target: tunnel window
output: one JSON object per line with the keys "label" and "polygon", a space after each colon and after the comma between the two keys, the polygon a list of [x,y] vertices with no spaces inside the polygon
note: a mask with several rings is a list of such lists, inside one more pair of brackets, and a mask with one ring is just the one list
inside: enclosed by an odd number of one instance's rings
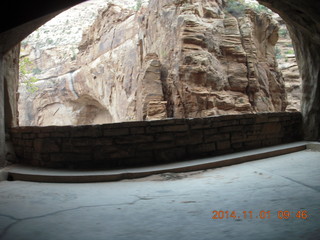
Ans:
{"label": "tunnel window", "polygon": [[283,20],[266,8],[253,1],[226,1],[225,6],[221,0],[216,3],[204,1],[169,1],[160,8],[155,4],[163,4],[155,0],[123,0],[119,1],[91,0],[67,10],[38,29],[21,42],[20,60],[19,113],[19,126],[74,125],[101,124],[128,121],[155,120],[169,118],[184,118],[207,117],[219,115],[283,111],[300,111],[300,78],[291,41]]}

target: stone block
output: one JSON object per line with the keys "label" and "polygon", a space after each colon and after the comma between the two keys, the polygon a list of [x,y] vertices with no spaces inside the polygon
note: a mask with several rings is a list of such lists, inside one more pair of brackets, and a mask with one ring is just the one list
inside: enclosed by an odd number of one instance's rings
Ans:
{"label": "stone block", "polygon": [[30,147],[24,146],[24,149],[23,147],[24,154],[27,153],[33,153],[34,151],[33,147]]}
{"label": "stone block", "polygon": [[23,158],[29,160],[33,160],[33,154],[32,150],[24,149]]}
{"label": "stone block", "polygon": [[102,130],[97,126],[79,126],[77,127],[73,127],[70,132],[70,136],[73,137],[93,137],[91,138],[101,137],[102,135]]}
{"label": "stone block", "polygon": [[63,143],[62,146],[61,152],[73,152],[74,145],[69,142],[67,143]]}
{"label": "stone block", "polygon": [[87,154],[65,153],[52,153],[54,154],[50,154],[50,161],[55,162],[62,162],[66,163],[67,166],[69,164],[67,163],[78,162],[87,161],[91,161],[93,160],[91,154]]}
{"label": "stone block", "polygon": [[183,133],[176,133],[175,136],[176,146],[181,146],[192,145],[199,144],[203,143],[203,135],[201,133],[197,132],[193,133],[189,133],[191,134]]}
{"label": "stone block", "polygon": [[279,117],[271,116],[273,117],[269,117],[268,120],[268,122],[280,122],[284,120],[283,118]]}
{"label": "stone block", "polygon": [[14,148],[16,156],[19,158],[23,156],[23,149],[25,149],[21,146],[15,146],[15,150]]}
{"label": "stone block", "polygon": [[163,127],[161,126],[148,126],[147,128],[146,126],[146,130],[145,128],[147,134],[158,133],[163,132]]}
{"label": "stone block", "polygon": [[126,146],[121,146],[111,145],[109,146],[95,146],[93,150],[94,153],[102,153],[103,155],[106,154],[115,152],[120,151],[123,149],[125,149]]}
{"label": "stone block", "polygon": [[21,138],[22,137],[22,133],[18,132],[11,132],[10,134],[12,138]]}
{"label": "stone block", "polygon": [[245,149],[249,149],[261,147],[261,141],[259,140],[255,140],[257,141],[247,141],[243,143],[243,145]]}
{"label": "stone block", "polygon": [[33,133],[26,133],[22,134],[22,139],[34,139],[36,135]]}
{"label": "stone block", "polygon": [[176,148],[166,149],[163,149],[155,151],[156,162],[157,161],[158,162],[164,163],[162,162],[170,162],[177,161],[183,159],[184,159],[187,154],[186,148],[180,147]]}
{"label": "stone block", "polygon": [[33,140],[22,140],[22,145],[28,147],[33,147]]}
{"label": "stone block", "polygon": [[20,130],[17,130],[21,133],[28,133],[32,132],[32,127],[19,127],[18,129]]}
{"label": "stone block", "polygon": [[189,126],[187,125],[172,125],[168,126],[164,126],[163,129],[164,132],[187,132],[189,130]]}
{"label": "stone block", "polygon": [[257,114],[256,117],[256,123],[265,123],[269,121],[268,115],[264,114]]}
{"label": "stone block", "polygon": [[53,139],[36,139],[34,142],[34,148],[35,152],[44,153],[51,153],[60,152],[60,148],[59,143],[57,140]]}
{"label": "stone block", "polygon": [[51,133],[50,132],[47,132],[43,133],[38,133],[37,136],[39,138],[50,138],[51,137]]}
{"label": "stone block", "polygon": [[10,129],[10,133],[13,134],[20,134],[20,128],[22,127],[13,127],[11,128]]}
{"label": "stone block", "polygon": [[246,134],[245,134],[242,132],[235,132],[231,133],[231,143],[236,143],[243,142],[246,137],[247,137]]}
{"label": "stone block", "polygon": [[217,141],[217,150],[224,150],[231,149],[230,141]]}
{"label": "stone block", "polygon": [[113,139],[112,137],[105,137],[103,138],[99,138],[95,139],[95,145],[98,146],[109,146],[114,144]]}
{"label": "stone block", "polygon": [[211,127],[218,127],[231,126],[235,126],[239,125],[239,120],[226,120],[224,121],[216,121],[212,123]]}
{"label": "stone block", "polygon": [[216,150],[216,146],[215,143],[209,143],[207,144],[201,144],[188,146],[188,153],[193,154],[203,153],[207,153],[214,152]]}
{"label": "stone block", "polygon": [[279,133],[282,129],[282,128],[281,124],[276,122],[271,122],[273,123],[265,123],[262,127],[262,133]]}
{"label": "stone block", "polygon": [[117,144],[127,144],[144,143],[150,143],[154,141],[154,137],[151,135],[127,135],[129,136],[116,137],[114,138],[114,142]]}
{"label": "stone block", "polygon": [[230,134],[228,133],[221,133],[219,134],[218,134],[207,136],[206,135],[204,140],[207,144],[209,142],[224,141],[229,141],[230,137]]}
{"label": "stone block", "polygon": [[111,137],[112,136],[121,136],[128,135],[130,134],[129,129],[130,128],[111,128],[109,129],[105,129],[103,132],[103,136]]}
{"label": "stone block", "polygon": [[248,141],[255,141],[261,139],[262,136],[260,135],[249,135],[243,140]]}
{"label": "stone block", "polygon": [[108,157],[112,159],[116,159],[129,158],[134,157],[134,154],[132,150],[128,149],[120,149],[119,151],[113,152],[108,154]]}
{"label": "stone block", "polygon": [[40,160],[41,158],[40,162],[42,163],[46,162],[50,162],[51,155],[47,153],[43,154],[45,153],[40,153]]}
{"label": "stone block", "polygon": [[211,129],[207,129],[203,130],[203,132],[205,136],[210,135],[214,135],[218,133],[218,128],[209,128]]}
{"label": "stone block", "polygon": [[224,132],[228,133],[235,132],[243,130],[243,126],[239,125],[237,126],[227,126],[221,127],[219,128],[219,132],[224,133]]}
{"label": "stone block", "polygon": [[173,133],[157,133],[155,136],[155,141],[158,142],[173,141],[174,141],[175,137]]}
{"label": "stone block", "polygon": [[286,141],[280,141],[282,140],[278,138],[274,138],[272,139],[268,139],[262,140],[262,146],[271,146],[279,144],[284,142]]}
{"label": "stone block", "polygon": [[248,118],[246,119],[240,119],[239,121],[240,125],[251,125],[255,124],[256,120],[257,119],[252,118]]}
{"label": "stone block", "polygon": [[68,139],[64,142],[68,142],[74,146],[80,147],[84,146],[82,147],[88,146],[92,146],[96,145],[96,139],[88,138],[70,138],[72,139]]}
{"label": "stone block", "polygon": [[145,128],[143,127],[131,127],[130,130],[130,134],[134,135],[139,134],[144,134],[145,132]]}
{"label": "stone block", "polygon": [[242,126],[242,130],[246,132],[252,131],[253,132],[259,132],[259,131],[261,132],[263,125],[264,124],[256,124],[252,125],[246,125]]}
{"label": "stone block", "polygon": [[93,153],[94,146],[87,145],[89,146],[73,146],[72,149],[72,153],[79,153],[83,154],[88,153],[86,154],[91,154],[92,151]]}
{"label": "stone block", "polygon": [[205,119],[201,118],[197,118],[193,119],[189,119],[189,123],[190,129],[205,129],[210,128],[212,123],[211,118],[210,119],[206,118]]}
{"label": "stone block", "polygon": [[[129,121],[131,122],[126,122],[116,123],[108,124],[108,127],[111,128],[112,128],[113,125],[118,126],[115,128],[136,128],[141,127],[143,128],[149,125],[150,124],[146,121]],[[104,124],[103,126],[105,126]]]}
{"label": "stone block", "polygon": [[168,141],[166,142],[161,142],[146,144],[148,143],[142,143],[137,145],[137,150],[152,150],[165,149],[174,148],[175,146],[175,142],[173,141]]}
{"label": "stone block", "polygon": [[240,150],[244,147],[243,146],[242,142],[235,142],[237,143],[232,143],[231,146],[232,149],[236,150]]}
{"label": "stone block", "polygon": [[[67,132],[55,132],[51,133],[51,137],[56,138],[68,138],[70,135],[69,131],[65,131]],[[47,134],[45,133],[39,133],[42,134]]]}
{"label": "stone block", "polygon": [[143,158],[148,157],[153,158],[154,156],[153,151],[151,150],[149,151],[136,151],[135,156],[137,158],[141,158],[139,157]]}

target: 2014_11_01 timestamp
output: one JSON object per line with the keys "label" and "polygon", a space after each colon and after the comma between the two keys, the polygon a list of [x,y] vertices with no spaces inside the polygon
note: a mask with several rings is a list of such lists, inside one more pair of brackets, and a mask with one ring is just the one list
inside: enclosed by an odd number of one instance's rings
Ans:
{"label": "2014_11_01 timestamp", "polygon": [[229,211],[216,210],[212,211],[212,219],[216,220],[217,219],[269,219],[274,215],[279,219],[290,219],[294,218],[299,219],[305,219],[309,218],[308,211],[304,210],[292,211],[287,210],[281,211],[283,210],[275,211],[273,212],[269,210],[267,211],[263,210],[255,212],[251,211]]}

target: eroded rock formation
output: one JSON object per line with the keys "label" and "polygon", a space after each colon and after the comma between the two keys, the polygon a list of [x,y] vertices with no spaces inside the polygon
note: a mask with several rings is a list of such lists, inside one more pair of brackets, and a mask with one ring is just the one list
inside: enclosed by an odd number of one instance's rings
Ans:
{"label": "eroded rock formation", "polygon": [[[278,39],[278,23],[266,14],[258,15],[249,9],[244,17],[236,18],[224,12],[222,0],[203,1],[199,0],[161,1],[151,0],[148,6],[143,8],[138,12],[111,4],[101,10],[92,26],[85,32],[79,45],[77,58],[57,55],[57,49],[41,54],[36,61],[36,68],[49,69],[40,76],[41,81],[36,83],[40,90],[33,94],[21,96],[20,125],[67,125],[92,124],[136,120],[161,119],[169,117],[180,118],[188,118],[235,113],[284,111],[287,105],[284,82],[275,59],[275,45]],[[68,58],[72,61],[63,61]]]}

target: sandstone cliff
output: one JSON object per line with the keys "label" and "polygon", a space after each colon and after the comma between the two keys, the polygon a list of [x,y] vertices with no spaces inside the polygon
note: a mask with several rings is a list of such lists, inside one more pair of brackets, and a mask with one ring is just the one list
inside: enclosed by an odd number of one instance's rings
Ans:
{"label": "sandstone cliff", "polygon": [[278,23],[266,14],[259,15],[248,9],[244,17],[236,18],[224,11],[224,4],[222,0],[205,1],[201,0],[151,0],[148,6],[143,7],[137,12],[110,3],[101,10],[91,27],[84,33],[76,51],[78,55],[59,56],[57,48],[47,51],[37,59],[35,68],[44,69],[46,65],[50,71],[40,74],[40,81],[36,83],[40,89],[34,94],[25,94],[20,99],[20,125],[66,125],[93,124],[124,121],[161,119],[169,117],[180,118],[188,118],[237,113],[285,111],[287,105],[284,81],[281,73],[278,69],[275,57],[275,45],[278,40]]}

